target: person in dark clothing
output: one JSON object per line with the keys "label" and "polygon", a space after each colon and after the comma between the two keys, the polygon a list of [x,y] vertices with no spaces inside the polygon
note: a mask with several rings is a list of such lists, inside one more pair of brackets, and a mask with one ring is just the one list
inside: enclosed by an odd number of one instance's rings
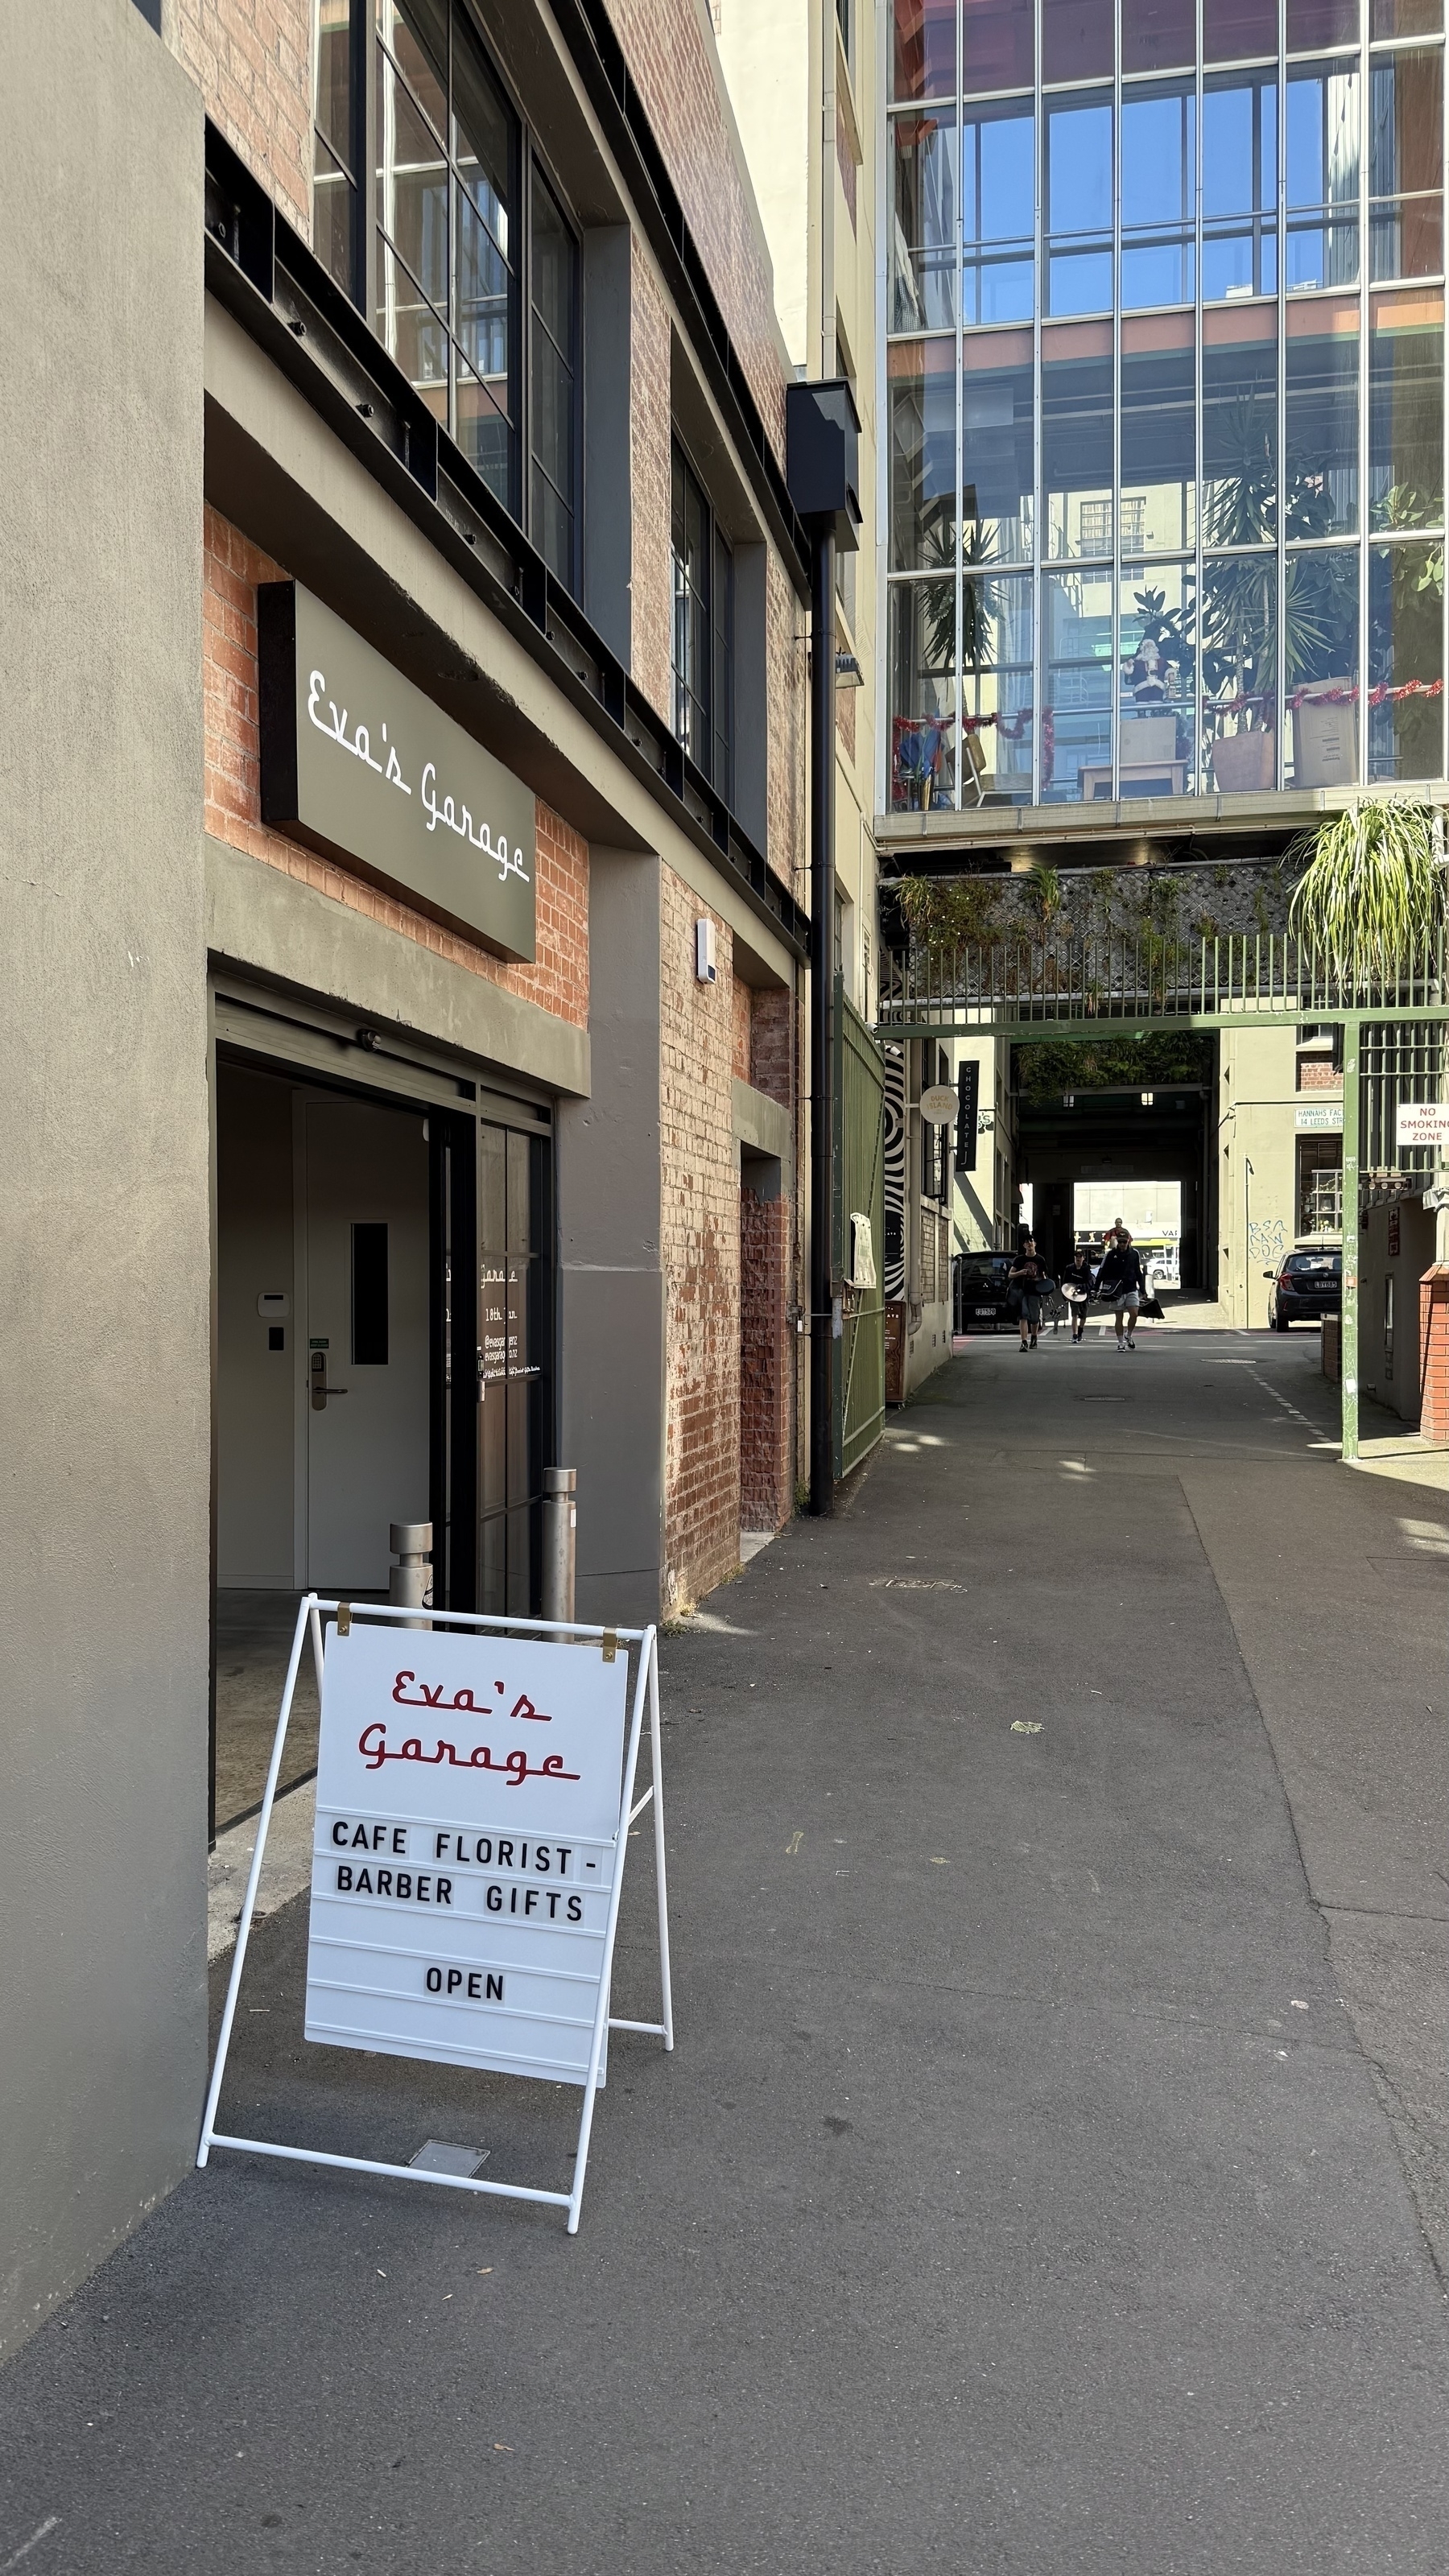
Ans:
{"label": "person in dark clothing", "polygon": [[1145,1285],[1142,1263],[1128,1230],[1120,1227],[1115,1244],[1109,1244],[1097,1278],[1097,1293],[1102,1302],[1114,1306],[1118,1350],[1135,1350],[1135,1324]]}
{"label": "person in dark clothing", "polygon": [[1078,1245],[1073,1259],[1061,1275],[1060,1284],[1070,1310],[1073,1344],[1078,1343],[1083,1337],[1086,1318],[1094,1284],[1093,1267],[1086,1247]]}
{"label": "person in dark clothing", "polygon": [[1051,1281],[1045,1262],[1038,1256],[1034,1238],[1029,1236],[1024,1243],[1008,1276],[1009,1287],[1017,1297],[1022,1352],[1036,1348],[1043,1297]]}

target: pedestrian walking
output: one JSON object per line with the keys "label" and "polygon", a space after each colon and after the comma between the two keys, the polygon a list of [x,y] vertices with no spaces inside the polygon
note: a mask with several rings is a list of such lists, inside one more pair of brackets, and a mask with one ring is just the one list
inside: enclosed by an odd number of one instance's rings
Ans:
{"label": "pedestrian walking", "polygon": [[1069,1308],[1073,1344],[1078,1343],[1083,1337],[1086,1318],[1094,1286],[1093,1267],[1085,1245],[1078,1245],[1072,1260],[1062,1274],[1059,1283]]}
{"label": "pedestrian walking", "polygon": [[1097,1280],[1097,1295],[1104,1305],[1109,1304],[1114,1308],[1118,1351],[1135,1349],[1135,1324],[1144,1292],[1144,1276],[1141,1258],[1126,1227],[1121,1227],[1106,1252]]}
{"label": "pedestrian walking", "polygon": [[1015,1300],[1020,1329],[1020,1346],[1023,1353],[1037,1347],[1043,1297],[1050,1283],[1050,1273],[1037,1252],[1034,1238],[1028,1235],[1008,1276],[1009,1296]]}

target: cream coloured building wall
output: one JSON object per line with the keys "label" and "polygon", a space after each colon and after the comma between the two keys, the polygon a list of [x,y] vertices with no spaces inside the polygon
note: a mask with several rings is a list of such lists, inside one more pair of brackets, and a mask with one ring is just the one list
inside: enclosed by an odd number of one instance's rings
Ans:
{"label": "cream coloured building wall", "polygon": [[1223,1034],[1220,1052],[1217,1154],[1218,1158],[1218,1300],[1234,1328],[1262,1329],[1267,1323],[1269,1281],[1264,1275],[1299,1240],[1297,1196],[1297,1045],[1293,1027]]}

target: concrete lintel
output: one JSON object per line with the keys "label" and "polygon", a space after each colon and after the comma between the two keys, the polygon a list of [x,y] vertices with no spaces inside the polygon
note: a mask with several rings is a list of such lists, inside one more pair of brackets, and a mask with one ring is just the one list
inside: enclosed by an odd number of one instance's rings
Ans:
{"label": "concrete lintel", "polygon": [[736,1076],[732,1084],[733,1133],[737,1142],[779,1159],[788,1189],[793,1186],[793,1124],[790,1110]]}
{"label": "concrete lintel", "polygon": [[205,842],[207,944],[212,957],[250,968],[294,993],[317,996],[356,1011],[362,1019],[402,1028],[487,1065],[515,1072],[560,1093],[586,1097],[590,1088],[589,1034],[496,983],[455,964],[278,869],[207,835]]}

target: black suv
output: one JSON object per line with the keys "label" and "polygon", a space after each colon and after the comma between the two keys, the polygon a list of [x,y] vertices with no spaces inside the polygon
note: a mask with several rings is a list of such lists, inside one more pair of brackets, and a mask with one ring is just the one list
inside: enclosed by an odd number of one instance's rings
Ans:
{"label": "black suv", "polygon": [[1269,1328],[1285,1332],[1294,1321],[1318,1322],[1326,1314],[1339,1314],[1341,1290],[1341,1253],[1298,1251],[1284,1256],[1277,1269],[1263,1274],[1272,1283],[1268,1305]]}
{"label": "black suv", "polygon": [[956,1266],[955,1289],[955,1329],[958,1333],[991,1332],[1001,1328],[1015,1329],[1016,1321],[1008,1306],[1008,1275],[1016,1258],[1015,1254],[981,1252],[959,1256]]}

